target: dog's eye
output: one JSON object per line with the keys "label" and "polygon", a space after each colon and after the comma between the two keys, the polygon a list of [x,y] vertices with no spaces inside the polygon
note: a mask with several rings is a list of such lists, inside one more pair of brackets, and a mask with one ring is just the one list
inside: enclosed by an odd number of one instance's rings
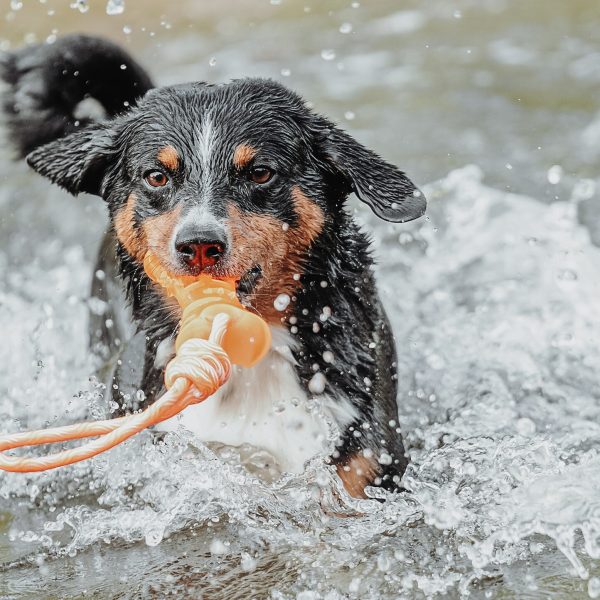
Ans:
{"label": "dog's eye", "polygon": [[248,174],[251,181],[258,184],[264,184],[268,182],[273,176],[274,172],[270,168],[263,166],[255,166],[250,169]]}
{"label": "dog's eye", "polygon": [[162,172],[157,170],[153,170],[148,172],[144,174],[144,179],[149,186],[154,187],[161,187],[165,186],[168,182],[168,177]]}

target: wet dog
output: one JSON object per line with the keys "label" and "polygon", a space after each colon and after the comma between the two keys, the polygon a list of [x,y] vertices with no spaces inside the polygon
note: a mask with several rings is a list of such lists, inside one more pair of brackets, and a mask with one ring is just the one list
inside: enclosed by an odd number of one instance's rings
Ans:
{"label": "wet dog", "polygon": [[[113,362],[111,394],[124,412],[142,408],[163,393],[163,369],[172,355],[179,310],[145,275],[141,262],[150,248],[171,273],[236,277],[239,299],[271,325],[274,346],[258,367],[237,370],[226,386],[206,401],[187,410],[180,422],[207,441],[237,446],[247,443],[267,450],[285,471],[300,472],[307,459],[328,451],[348,492],[360,498],[368,484],[398,490],[407,462],[398,423],[395,345],[388,321],[377,294],[368,239],[346,210],[346,200],[351,191],[385,221],[404,222],[423,215],[426,199],[405,175],[326,119],[309,110],[300,97],[274,81],[248,78],[221,85],[197,83],[155,88],[146,73],[125,51],[103,39],[70,35],[50,45],[33,46],[3,57],[2,75],[8,87],[3,103],[12,140],[32,168],[75,195],[84,192],[102,197],[107,203],[111,223],[98,260],[92,292],[106,311],[92,315],[91,333],[94,350]],[[78,116],[82,100],[94,98],[106,111],[100,121]],[[333,446],[328,438],[329,420],[340,433]]]}

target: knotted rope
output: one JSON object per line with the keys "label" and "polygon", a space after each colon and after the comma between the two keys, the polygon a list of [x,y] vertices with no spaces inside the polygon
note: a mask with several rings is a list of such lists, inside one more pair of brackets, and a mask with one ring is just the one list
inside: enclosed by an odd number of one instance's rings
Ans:
{"label": "knotted rope", "polygon": [[[214,316],[208,340],[194,338],[183,341],[176,355],[166,367],[165,382],[168,391],[147,409],[137,414],[114,419],[0,436],[0,469],[13,472],[36,472],[48,470],[82,461],[107,451],[143,430],[171,418],[189,406],[201,402],[213,394],[228,380],[231,372],[231,359],[221,346],[230,317],[222,312]],[[21,447],[56,443],[86,438],[100,436],[95,440],[78,447],[42,457],[18,457],[5,455],[5,451]]]}

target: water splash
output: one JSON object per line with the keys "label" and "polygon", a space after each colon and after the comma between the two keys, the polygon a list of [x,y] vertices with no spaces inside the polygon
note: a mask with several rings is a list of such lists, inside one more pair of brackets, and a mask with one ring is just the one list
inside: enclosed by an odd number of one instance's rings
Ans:
{"label": "water splash", "polygon": [[[32,585],[66,574],[75,555],[89,590],[126,596],[186,592],[223,593],[232,582],[282,598],[310,592],[319,597],[396,597],[403,595],[481,594],[501,587],[517,595],[546,589],[583,590],[597,596],[600,565],[600,455],[600,402],[594,390],[598,363],[600,253],[579,221],[576,201],[547,205],[485,187],[480,169],[468,166],[425,188],[431,204],[428,218],[402,228],[375,221],[361,206],[359,214],[374,228],[379,249],[379,278],[399,344],[400,420],[413,459],[404,481],[409,493],[379,501],[348,499],[331,469],[314,460],[302,475],[280,474],[266,454],[251,448],[206,447],[185,432],[172,432],[159,443],[147,432],[89,463],[42,476],[0,475],[2,506],[6,514],[4,560],[14,565],[5,572],[14,587]],[[101,411],[96,385],[86,381],[93,368],[85,356],[85,284],[89,267],[77,248],[56,248],[54,269],[32,267],[10,275],[4,262],[0,326],[15,335],[0,351],[9,369],[0,376],[2,428],[33,427]],[[34,280],[39,277],[53,293],[43,297]],[[65,595],[70,579],[64,575],[55,589]]]}
{"label": "water splash", "polygon": [[106,7],[106,11],[108,15],[119,15],[124,13],[125,9],[125,0],[108,0]]}

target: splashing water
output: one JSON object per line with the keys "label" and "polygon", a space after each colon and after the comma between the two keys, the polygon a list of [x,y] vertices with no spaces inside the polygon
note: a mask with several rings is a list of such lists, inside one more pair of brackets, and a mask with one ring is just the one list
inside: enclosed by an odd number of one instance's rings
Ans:
{"label": "splashing water", "polygon": [[[403,482],[409,493],[379,501],[348,499],[330,469],[315,459],[300,477],[278,473],[265,453],[253,448],[205,447],[186,432],[173,432],[157,444],[148,432],[85,464],[41,475],[0,475],[0,571],[0,595],[41,589],[69,598],[82,591],[120,597],[186,592],[286,597],[373,598],[445,594],[489,595],[500,590],[543,597],[551,590],[597,594],[600,571],[600,404],[595,383],[598,364],[600,253],[578,221],[576,202],[547,204],[485,187],[478,167],[466,167],[425,188],[431,206],[427,218],[403,227],[379,223],[360,208],[359,214],[375,232],[382,294],[394,326],[399,351],[400,421],[413,459]],[[85,298],[89,266],[78,247],[62,248],[58,243],[47,252],[48,269],[34,264],[12,274],[1,254],[0,329],[6,337],[0,348],[1,430],[6,431],[103,415],[100,386],[88,377],[95,369],[85,350]]]}
{"label": "splashing water", "polygon": [[118,15],[122,14],[125,10],[125,0],[108,0],[106,7],[106,11],[108,15]]}

